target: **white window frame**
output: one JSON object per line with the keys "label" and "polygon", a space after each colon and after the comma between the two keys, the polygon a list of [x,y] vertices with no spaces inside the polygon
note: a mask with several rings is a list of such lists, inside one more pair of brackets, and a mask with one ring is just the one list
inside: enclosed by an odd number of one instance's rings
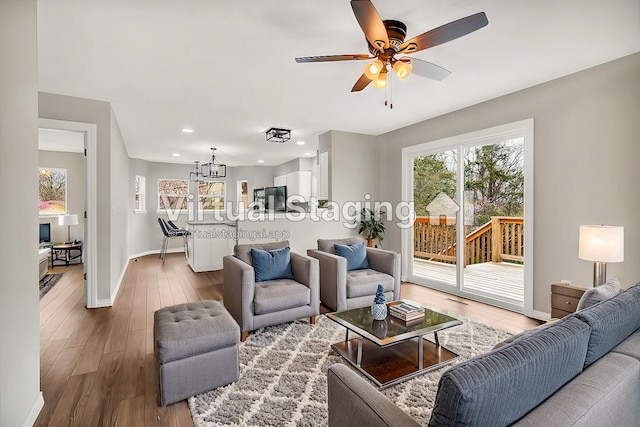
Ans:
{"label": "white window frame", "polygon": [[[223,184],[223,193],[220,195],[201,195],[199,191],[200,186],[200,182],[198,183],[197,188],[197,202],[198,210],[206,212],[212,212],[216,211],[220,212],[225,211],[225,204],[227,200],[226,196],[227,192],[227,185],[226,181],[202,181],[205,183],[219,183]],[[222,207],[219,209],[201,209],[202,204],[200,202],[200,198],[210,198],[212,199],[216,197],[222,197],[223,201]]]}
{"label": "white window frame", "polygon": [[[141,175],[135,175],[134,188],[134,213],[147,213],[146,206],[146,177]],[[136,208],[135,204],[136,202],[136,195],[139,202],[139,207]]]}
{"label": "white window frame", "polygon": [[[161,208],[161,199],[163,196],[170,197],[178,197],[183,196],[185,199],[185,207],[182,209],[174,209],[173,212],[185,212],[188,207],[189,181],[185,179],[167,178],[159,178],[157,181],[157,210],[158,213],[163,213],[171,209],[165,209]],[[172,193],[160,193],[160,181],[179,181],[185,183],[187,191],[188,192],[184,194]]]}
{"label": "white window frame", "polygon": [[[534,162],[534,120],[531,118],[520,121],[481,130],[438,140],[402,148],[402,200],[413,201],[413,159],[416,154],[428,152],[435,152],[453,148],[462,148],[481,144],[483,141],[487,143],[499,142],[510,137],[524,137],[525,174],[524,189],[525,193],[524,206],[524,230],[525,248],[524,263],[525,267],[524,286],[524,314],[530,317],[543,318],[545,314],[533,310],[533,273],[534,269],[533,256],[534,247],[533,236],[533,230],[534,189],[533,184]],[[413,244],[412,227],[401,230],[402,264],[402,279],[419,283],[413,273],[412,262]],[[446,291],[456,293],[452,288]],[[465,293],[460,296],[469,297]],[[462,180],[458,179],[459,186]],[[463,268],[459,264],[457,268]]]}
{"label": "white window frame", "polygon": [[52,167],[40,167],[38,173],[39,175],[43,171],[62,171],[64,174],[64,191],[65,195],[64,206],[64,211],[56,212],[44,212],[39,209],[39,216],[43,217],[56,216],[68,213],[68,172],[66,168]]}

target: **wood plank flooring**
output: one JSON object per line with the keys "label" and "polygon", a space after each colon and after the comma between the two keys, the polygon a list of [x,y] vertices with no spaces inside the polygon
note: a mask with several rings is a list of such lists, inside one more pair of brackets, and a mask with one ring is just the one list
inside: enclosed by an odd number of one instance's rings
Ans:
{"label": "wood plank flooring", "polygon": [[[45,403],[35,426],[192,426],[192,421],[186,401],[163,407],[158,404],[158,378],[153,351],[153,312],[159,308],[190,301],[222,299],[222,272],[193,273],[186,262],[183,254],[168,254],[164,266],[155,254],[130,261],[113,308],[85,309],[83,301],[82,266],[57,267],[51,272],[64,272],[64,276],[40,302],[41,385]],[[400,296],[505,329],[514,333],[536,326],[539,322],[518,314],[428,289],[417,285],[404,283]]]}

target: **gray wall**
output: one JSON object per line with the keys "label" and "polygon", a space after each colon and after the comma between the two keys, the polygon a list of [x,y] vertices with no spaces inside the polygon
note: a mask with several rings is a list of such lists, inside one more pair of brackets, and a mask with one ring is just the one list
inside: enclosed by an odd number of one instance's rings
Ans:
{"label": "gray wall", "polygon": [[336,131],[330,131],[320,136],[320,152],[329,151],[329,200],[342,204],[351,201],[364,201],[367,193],[371,195],[371,200],[376,200],[377,194],[377,178],[378,172],[377,164],[376,137],[374,136]]}
{"label": "gray wall", "polygon": [[85,207],[86,190],[85,181],[85,167],[84,156],[80,153],[48,151],[39,150],[39,167],[62,168],[67,169],[67,213],[78,215],[79,225],[70,227],[58,225],[58,215],[44,215],[40,216],[40,223],[51,223],[51,242],[61,242],[66,240],[69,231],[71,238],[77,240],[84,241],[84,219],[83,214]]}
{"label": "gray wall", "polygon": [[[128,171],[129,171],[127,187],[128,191],[127,203],[128,223],[128,247],[129,255],[139,254],[150,250],[148,243],[151,230],[151,222],[149,218],[153,209],[151,203],[149,195],[150,178],[149,175],[149,162],[139,159],[129,159]],[[134,197],[135,193],[135,175],[140,175],[145,177],[146,189],[145,200],[146,212],[134,213],[135,203]],[[159,232],[158,226],[156,223],[154,231]]]}
{"label": "gray wall", "polygon": [[36,0],[0,1],[0,200],[11,201],[11,208],[2,210],[3,224],[0,241],[0,338],[0,426],[19,426],[33,423],[42,404],[40,389],[39,328],[38,263],[37,258],[38,220],[37,196],[38,141],[37,55],[36,5]]}
{"label": "gray wall", "polygon": [[[640,192],[637,188],[640,177],[638,162],[640,158],[640,53],[596,67],[382,135],[378,139],[378,159],[384,159],[385,167],[378,169],[378,188],[382,199],[397,202],[401,198],[401,148],[534,117],[535,158],[534,167],[534,310],[550,312],[550,284],[566,278],[575,285],[592,286],[592,263],[578,259],[578,229],[580,224],[625,225],[625,263],[609,264],[608,276],[618,276],[625,287],[635,284],[640,278],[640,221],[636,218],[640,207]],[[389,226],[385,241],[386,247],[400,251],[400,230]]]}
{"label": "gray wall", "polygon": [[273,181],[275,174],[275,168],[268,166],[241,166],[229,168],[227,179],[227,199],[237,204],[237,181],[246,180],[248,183],[249,203],[253,202],[253,190],[262,187],[273,186]]}
{"label": "gray wall", "polygon": [[117,119],[111,107],[110,109],[110,160],[110,169],[111,185],[110,189],[111,221],[111,266],[110,297],[115,300],[116,287],[120,278],[124,273],[128,260],[129,252],[128,248],[129,232],[127,218],[129,187],[129,157],[120,130]]}

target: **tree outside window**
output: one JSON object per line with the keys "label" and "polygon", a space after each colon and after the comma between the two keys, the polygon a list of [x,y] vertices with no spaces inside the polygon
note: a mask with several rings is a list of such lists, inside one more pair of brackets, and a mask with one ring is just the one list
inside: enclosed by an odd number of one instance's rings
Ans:
{"label": "tree outside window", "polygon": [[200,182],[198,185],[198,190],[199,200],[198,198],[199,209],[204,210],[224,210],[225,192],[225,182]]}
{"label": "tree outside window", "polygon": [[42,215],[56,215],[66,213],[66,179],[67,173],[66,169],[48,168],[39,168],[39,213]]}
{"label": "tree outside window", "polygon": [[167,209],[172,210],[187,210],[188,181],[186,180],[158,179],[158,209],[163,210]]}

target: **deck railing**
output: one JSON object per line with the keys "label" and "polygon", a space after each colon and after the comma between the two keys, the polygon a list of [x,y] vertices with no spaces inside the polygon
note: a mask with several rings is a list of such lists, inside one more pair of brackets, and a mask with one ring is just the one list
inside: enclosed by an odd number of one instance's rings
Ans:
{"label": "deck railing", "polygon": [[[506,261],[518,263],[524,263],[524,226],[523,218],[495,216],[488,222],[466,235],[465,254],[464,261],[466,265],[488,262],[499,262]],[[446,263],[455,264],[457,252],[455,218],[441,216],[443,217],[417,217],[414,226],[414,257]]]}

